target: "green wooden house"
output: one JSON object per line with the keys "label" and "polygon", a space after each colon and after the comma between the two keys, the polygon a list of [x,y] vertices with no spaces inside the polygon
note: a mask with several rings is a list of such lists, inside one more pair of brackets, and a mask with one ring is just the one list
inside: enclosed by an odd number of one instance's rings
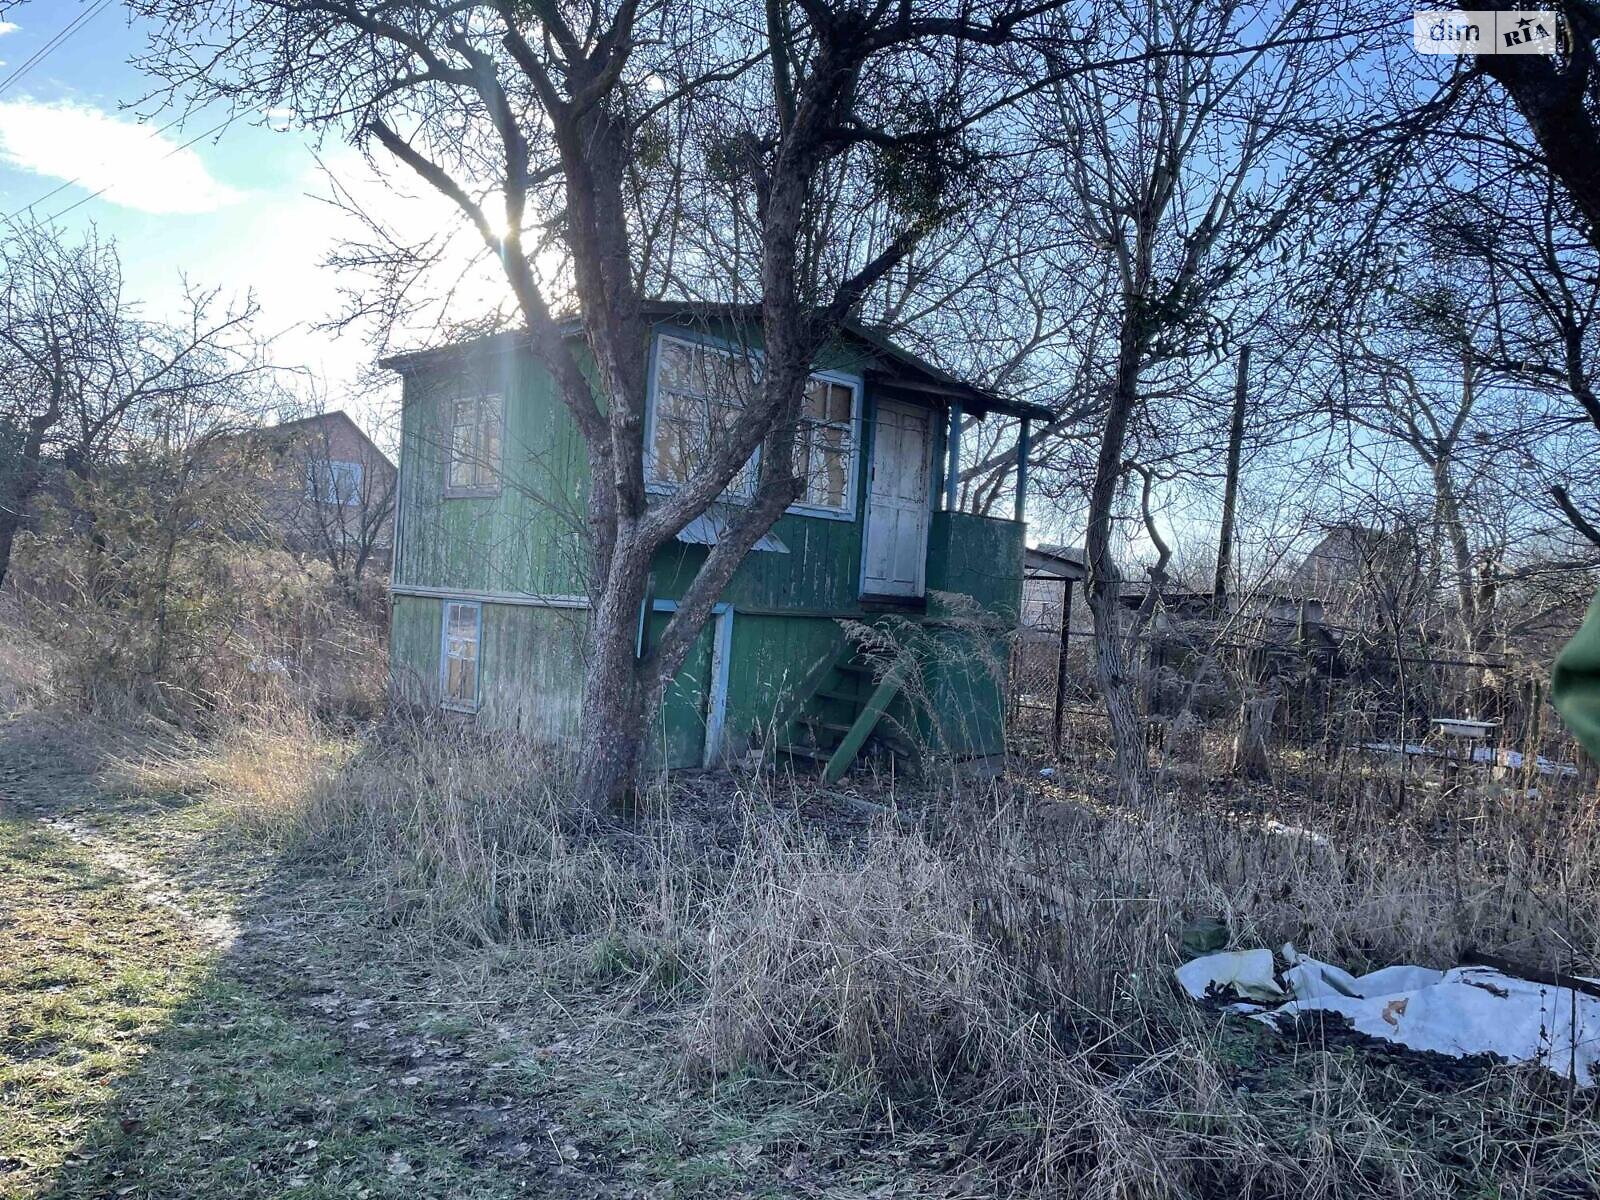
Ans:
{"label": "green wooden house", "polygon": [[[1028,422],[1049,414],[959,381],[866,328],[851,327],[817,364],[805,401],[806,492],[744,561],[667,696],[651,745],[658,766],[704,767],[759,752],[822,762],[837,776],[870,740],[905,751],[924,739],[957,756],[993,755],[1002,749],[1004,643],[1019,610],[1024,542],[1022,516]],[[518,336],[501,335],[384,361],[403,376],[403,430],[392,614],[391,667],[398,692],[412,702],[444,706],[539,741],[560,741],[576,728],[587,604],[582,533],[588,467],[583,445],[550,377]],[[760,366],[744,325],[723,308],[652,305],[646,476],[654,492],[685,478]],[[955,510],[962,427],[995,416],[1018,427],[1015,519],[998,519]],[[654,563],[653,613],[641,616],[641,638],[662,626],[749,481],[736,479],[724,501],[690,524]],[[846,630],[876,625],[877,655],[865,655]],[[902,664],[885,678],[887,657]]]}

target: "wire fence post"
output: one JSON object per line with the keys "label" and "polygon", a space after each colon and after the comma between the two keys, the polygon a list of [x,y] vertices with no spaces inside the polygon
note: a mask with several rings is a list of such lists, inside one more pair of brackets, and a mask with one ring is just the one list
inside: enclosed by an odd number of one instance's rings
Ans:
{"label": "wire fence post", "polygon": [[1071,578],[1062,578],[1063,590],[1059,634],[1059,647],[1053,717],[1053,744],[1058,758],[1062,751],[1062,742],[1064,725],[1065,699],[1067,687],[1071,605],[1073,590]]}

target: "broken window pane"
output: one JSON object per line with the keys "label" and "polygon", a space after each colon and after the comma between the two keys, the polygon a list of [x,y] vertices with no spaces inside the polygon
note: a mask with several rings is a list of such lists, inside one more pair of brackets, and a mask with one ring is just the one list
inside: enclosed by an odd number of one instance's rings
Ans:
{"label": "broken window pane", "polygon": [[478,669],[481,607],[474,603],[446,602],[443,656],[443,700],[450,705],[460,707],[476,707],[478,695]]}
{"label": "broken window pane", "polygon": [[[652,445],[653,478],[659,482],[682,483],[725,444],[755,387],[755,374],[747,355],[663,337],[658,347],[655,398],[655,427]],[[746,496],[754,489],[754,456],[729,484],[728,492]]]}
{"label": "broken window pane", "polygon": [[[759,383],[758,362],[749,354],[662,336],[657,347],[654,398],[654,425],[651,440],[651,478],[658,483],[683,483],[723,445]],[[796,449],[797,469],[806,485],[799,502],[842,512],[850,510],[849,479],[855,446],[855,390],[850,384],[815,376],[807,381],[802,408],[802,428]],[[758,458],[754,454],[728,486],[728,494],[743,498],[753,493]]]}
{"label": "broken window pane", "polygon": [[807,383],[797,464],[806,485],[801,502],[818,507],[848,512],[851,499],[848,490],[851,459],[854,448],[854,390],[849,385],[814,377]]}

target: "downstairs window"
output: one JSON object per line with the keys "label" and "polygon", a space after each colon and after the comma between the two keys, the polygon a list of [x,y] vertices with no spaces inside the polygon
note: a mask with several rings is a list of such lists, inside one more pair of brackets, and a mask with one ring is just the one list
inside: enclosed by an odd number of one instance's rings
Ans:
{"label": "downstairs window", "polygon": [[464,711],[475,711],[479,703],[479,671],[482,618],[481,605],[475,602],[444,601],[441,645],[441,702],[444,707]]}

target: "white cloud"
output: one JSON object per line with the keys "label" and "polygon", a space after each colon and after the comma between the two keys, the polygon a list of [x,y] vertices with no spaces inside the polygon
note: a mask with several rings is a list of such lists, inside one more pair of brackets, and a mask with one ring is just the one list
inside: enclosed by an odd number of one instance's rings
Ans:
{"label": "white cloud", "polygon": [[8,21],[0,21],[0,37],[14,32],[20,27],[16,23]]}
{"label": "white cloud", "polygon": [[152,213],[196,213],[213,211],[241,199],[241,193],[213,178],[198,153],[167,135],[156,135],[149,127],[108,114],[94,107],[64,101],[48,103],[20,100],[0,103],[0,160],[16,168],[56,180],[72,180],[89,192],[104,190],[105,199],[124,207]]}

